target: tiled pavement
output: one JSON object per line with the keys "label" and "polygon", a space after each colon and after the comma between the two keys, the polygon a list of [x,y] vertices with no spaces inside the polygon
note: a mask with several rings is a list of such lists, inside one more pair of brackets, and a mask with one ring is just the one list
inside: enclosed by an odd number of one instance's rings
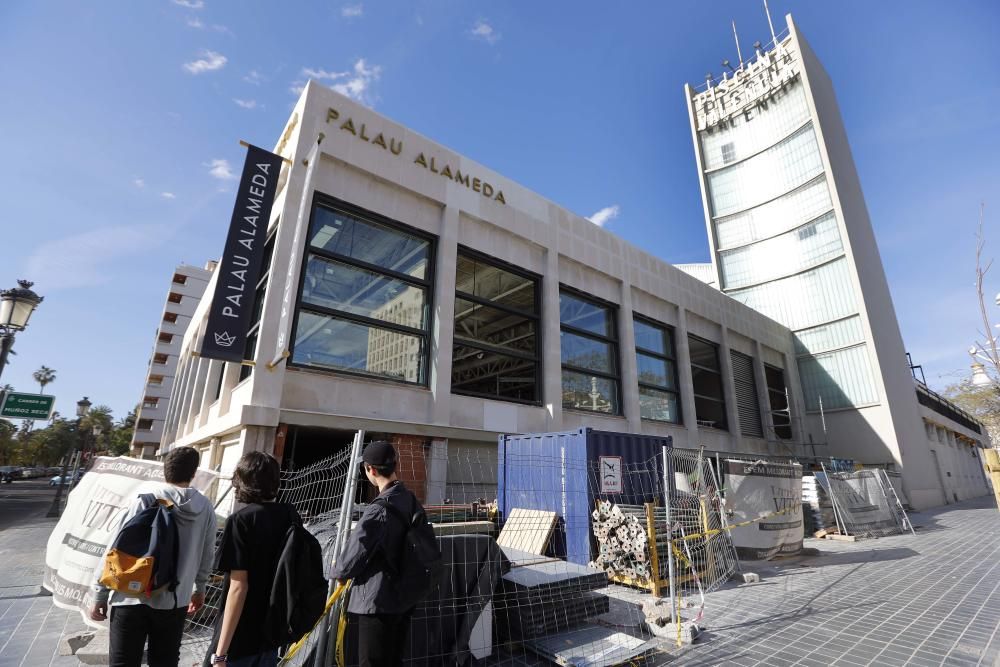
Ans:
{"label": "tiled pavement", "polygon": [[56,520],[31,517],[31,521],[19,522],[0,531],[0,667],[75,667],[80,664],[74,656],[58,656],[59,641],[63,634],[85,629],[79,614],[55,608],[49,596],[39,596],[39,586],[43,578],[45,545]]}
{"label": "tiled pavement", "polygon": [[[848,543],[807,539],[807,544],[823,554],[750,569],[763,575],[760,584],[734,586],[709,595],[702,624],[705,633],[698,643],[677,653],[659,653],[654,662],[698,666],[718,665],[827,667],[831,666],[1000,666],[1000,515],[990,497],[913,516],[917,528],[917,534]],[[77,659],[56,654],[60,636],[84,628],[78,614],[54,609],[49,598],[36,596],[42,575],[45,543],[54,522],[35,518],[0,530],[0,667],[77,667]]]}
{"label": "tiled pavement", "polygon": [[830,666],[989,666],[1000,665],[1000,516],[992,496],[913,515],[917,536],[904,535],[852,543],[807,539],[806,546],[819,549],[822,555],[764,567],[746,567],[763,575],[760,583],[728,588],[708,596],[702,627],[706,634],[694,645],[662,659],[675,664],[705,666],[712,665],[825,667]]}

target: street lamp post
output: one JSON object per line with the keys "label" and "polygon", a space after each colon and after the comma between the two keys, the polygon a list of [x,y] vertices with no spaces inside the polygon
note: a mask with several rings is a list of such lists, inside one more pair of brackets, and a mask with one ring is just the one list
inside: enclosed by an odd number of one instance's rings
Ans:
{"label": "street lamp post", "polygon": [[[73,477],[75,478],[79,461],[77,457],[82,450],[81,444],[83,437],[81,425],[83,418],[88,415],[91,404],[86,396],[82,400],[77,402],[77,426],[76,430],[77,442],[73,452],[75,462],[73,472]],[[60,482],[56,488],[56,494],[51,507],[47,514],[49,518],[59,517],[61,513],[61,499],[63,491],[63,487],[67,485],[68,459],[64,457],[63,462],[62,473],[60,477]]]}
{"label": "street lamp post", "polygon": [[0,290],[0,373],[1,375],[7,362],[7,358],[13,345],[15,333],[22,331],[26,328],[31,315],[43,299],[30,289],[34,283],[24,280],[18,280],[19,287],[7,290]]}

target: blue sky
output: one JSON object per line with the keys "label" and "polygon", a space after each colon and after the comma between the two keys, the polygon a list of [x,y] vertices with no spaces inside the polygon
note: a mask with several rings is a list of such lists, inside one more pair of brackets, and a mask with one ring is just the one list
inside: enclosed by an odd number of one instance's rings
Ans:
{"label": "blue sky", "polygon": [[[736,58],[729,20],[735,19],[746,54],[754,40],[769,41],[762,3],[752,0],[611,3],[434,1],[289,3],[158,0],[147,2],[0,2],[0,117],[6,158],[1,160],[0,287],[26,277],[45,298],[1,380],[23,390],[37,390],[30,375],[41,363],[57,369],[57,408],[68,414],[83,394],[122,415],[141,398],[146,367],[172,270],[178,262],[200,265],[221,252],[243,154],[238,139],[273,146],[296,98],[295,89],[310,75],[342,88],[377,110],[585,216],[610,208],[605,227],[673,263],[709,260],[683,87]],[[979,202],[986,201],[987,256],[1000,256],[1000,77],[993,47],[1000,29],[1000,2],[799,2],[771,0],[777,28],[790,11],[834,80],[907,347],[934,387],[949,383],[969,367],[965,351],[980,329],[974,289],[975,234]],[[999,266],[990,275],[988,294],[1000,291]]]}

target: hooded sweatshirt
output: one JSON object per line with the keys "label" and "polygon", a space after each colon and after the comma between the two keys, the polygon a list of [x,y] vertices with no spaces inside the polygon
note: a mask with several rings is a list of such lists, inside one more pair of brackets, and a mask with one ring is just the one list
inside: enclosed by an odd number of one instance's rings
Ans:
{"label": "hooded sweatshirt", "polygon": [[[216,522],[214,509],[210,501],[196,489],[164,484],[148,493],[173,502],[179,542],[177,572],[179,583],[176,590],[176,605],[174,593],[166,590],[155,593],[149,598],[127,597],[100,585],[101,568],[96,572],[94,586],[95,602],[104,603],[110,600],[110,606],[144,604],[156,609],[170,609],[187,606],[193,593],[204,593],[213,566],[216,531]],[[123,517],[121,526],[143,509],[141,499],[137,496]]]}

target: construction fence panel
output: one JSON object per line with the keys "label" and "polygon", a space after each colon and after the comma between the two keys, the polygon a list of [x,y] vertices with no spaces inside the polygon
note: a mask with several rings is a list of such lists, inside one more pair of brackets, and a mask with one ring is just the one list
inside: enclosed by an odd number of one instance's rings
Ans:
{"label": "construction fence panel", "polygon": [[[325,564],[332,564],[339,521],[339,515],[352,469],[357,470],[356,466],[350,466],[351,452],[349,448],[335,455],[295,471],[282,471],[278,500],[293,505],[302,518],[304,524],[317,538],[323,548]],[[205,655],[212,650],[211,641],[225,602],[223,595],[224,575],[214,572],[208,583],[205,603],[199,611],[188,619],[184,635],[182,664],[200,664]],[[302,664],[305,657],[311,654],[320,635],[313,636],[296,664]],[[221,527],[217,534],[217,544],[222,534]],[[324,575],[329,578],[329,567]],[[230,487],[230,480],[226,480],[226,486]],[[229,493],[222,500],[229,500]]]}
{"label": "construction fence panel", "polygon": [[864,469],[851,472],[832,472],[825,474],[837,521],[846,534],[861,537],[877,537],[904,533],[908,528],[908,520],[900,502],[898,502],[891,483],[884,470],[878,469]]}

